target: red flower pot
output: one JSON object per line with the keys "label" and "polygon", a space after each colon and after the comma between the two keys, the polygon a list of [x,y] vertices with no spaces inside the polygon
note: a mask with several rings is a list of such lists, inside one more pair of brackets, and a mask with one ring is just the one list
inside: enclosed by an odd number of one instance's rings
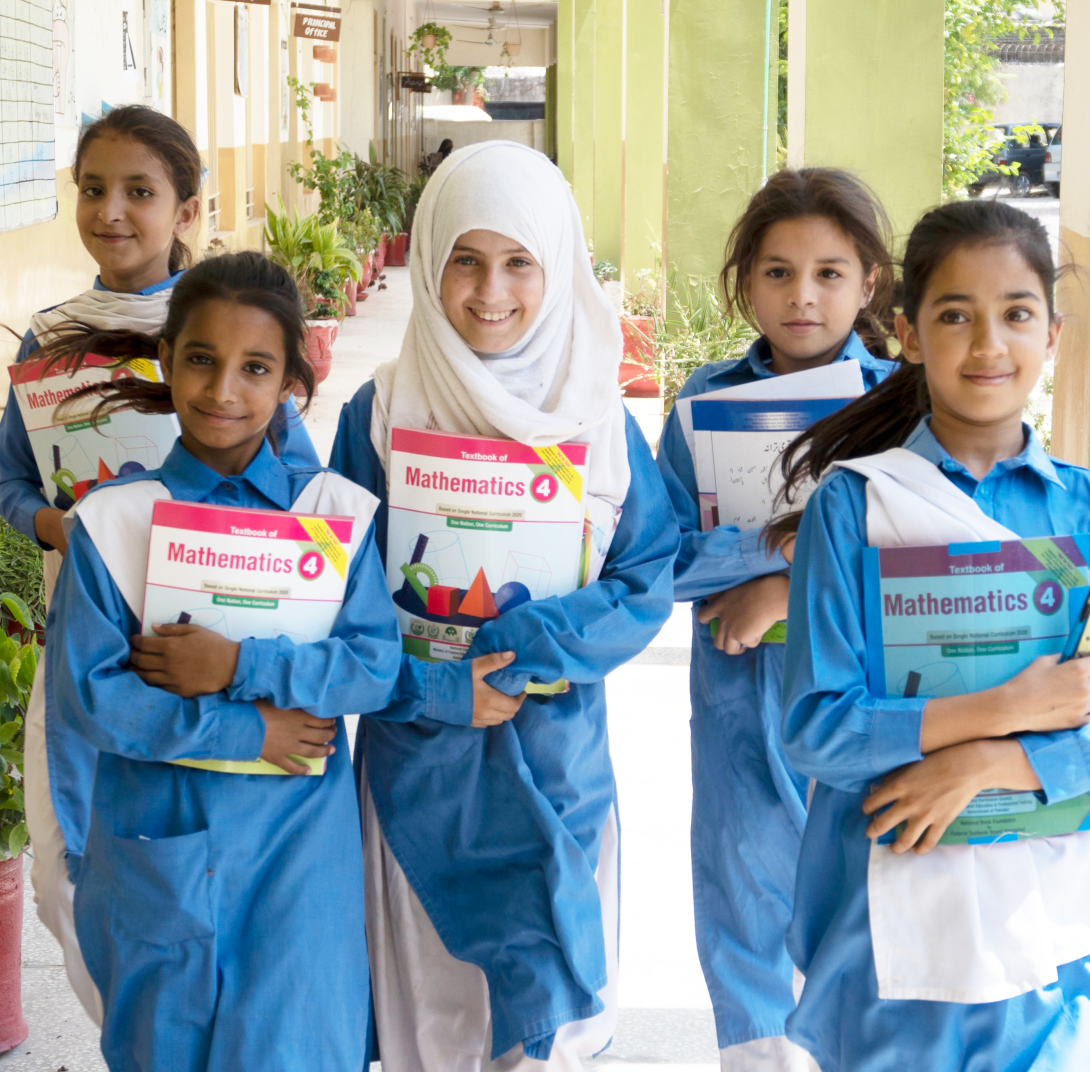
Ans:
{"label": "red flower pot", "polygon": [[366,291],[371,281],[373,273],[373,253],[367,256],[362,262],[362,268],[360,281],[356,284],[356,292],[357,300],[366,298]]}
{"label": "red flower pot", "polygon": [[376,276],[381,274],[385,266],[385,261],[387,249],[387,237],[384,233],[380,239],[379,244],[374,254],[374,273]]}
{"label": "red flower pot", "polygon": [[21,1008],[21,947],[24,893],[23,860],[21,856],[12,860],[0,861],[0,1052],[7,1052],[27,1039],[28,1029]]}
{"label": "red flower pot", "polygon": [[388,247],[386,255],[386,265],[391,266],[405,266],[408,238],[408,232],[400,232]]}
{"label": "red flower pot", "polygon": [[651,317],[621,317],[621,324],[624,341],[624,351],[618,374],[618,381],[625,397],[661,397],[661,388],[653,376],[654,348],[653,337],[654,325]]}
{"label": "red flower pot", "polygon": [[[313,369],[316,387],[328,377],[332,361],[332,344],[336,336],[337,322],[332,320],[308,320],[306,338],[306,359]],[[305,392],[300,385],[295,392],[297,396],[305,396]]]}
{"label": "red flower pot", "polygon": [[345,311],[345,316],[355,316],[357,312],[357,290],[358,284],[353,280],[349,279],[345,285],[345,292],[347,300]]}
{"label": "red flower pot", "polygon": [[452,104],[460,106],[464,104],[464,90],[460,89],[452,90]]}

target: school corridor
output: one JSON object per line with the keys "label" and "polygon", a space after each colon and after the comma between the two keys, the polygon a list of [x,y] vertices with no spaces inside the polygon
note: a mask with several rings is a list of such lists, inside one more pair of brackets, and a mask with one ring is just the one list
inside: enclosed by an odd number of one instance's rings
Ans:
{"label": "school corridor", "polygon": [[[702,1072],[719,1066],[710,1002],[697,958],[693,930],[688,833],[691,801],[688,718],[689,608],[680,607],[647,651],[608,678],[611,747],[618,780],[623,831],[620,1021],[613,1045],[604,1055],[585,1064],[586,1069],[655,1069],[664,1072]],[[23,1002],[30,1033],[25,1043],[0,1057],[0,1072],[103,1072],[106,1067],[98,1048],[98,1033],[84,1013],[65,978],[59,946],[36,918],[28,874],[24,917]],[[321,386],[306,422],[320,458],[328,457],[341,407],[378,366],[398,353],[411,308],[408,268],[387,268],[385,291],[372,287],[355,318],[346,320],[334,345],[334,360],[329,377]],[[654,400],[634,404],[643,427],[654,427]]]}

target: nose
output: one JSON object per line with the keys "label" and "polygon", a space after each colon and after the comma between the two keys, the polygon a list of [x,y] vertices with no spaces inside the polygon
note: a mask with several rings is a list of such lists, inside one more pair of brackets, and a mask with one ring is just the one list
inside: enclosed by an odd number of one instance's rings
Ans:
{"label": "nose", "polygon": [[799,274],[793,279],[788,291],[788,302],[791,307],[800,312],[813,307],[816,303],[816,288],[812,280],[803,274]]}
{"label": "nose", "polygon": [[125,210],[125,197],[124,190],[117,188],[109,189],[100,203],[99,216],[104,223],[116,223],[124,218]]}
{"label": "nose", "polygon": [[217,366],[206,381],[205,392],[208,397],[217,404],[221,405],[234,402],[237,394],[235,378],[230,369],[224,366]]}
{"label": "nose", "polygon": [[485,264],[482,268],[478,278],[475,290],[476,298],[485,303],[497,302],[506,296],[506,288],[504,284],[502,269],[500,265]]}
{"label": "nose", "polygon": [[975,321],[972,339],[972,352],[974,356],[984,358],[998,358],[1006,354],[1008,349],[1001,326],[1002,321],[992,316],[981,316]]}

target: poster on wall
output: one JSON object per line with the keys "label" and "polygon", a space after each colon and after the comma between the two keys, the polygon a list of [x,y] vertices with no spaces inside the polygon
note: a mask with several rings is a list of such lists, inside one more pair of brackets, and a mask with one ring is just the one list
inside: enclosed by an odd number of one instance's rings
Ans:
{"label": "poster on wall", "polygon": [[54,122],[58,127],[77,128],[79,119],[75,105],[75,64],[73,54],[73,44],[75,39],[74,16],[74,3],[70,0],[56,0],[52,9],[53,51],[53,88]]}
{"label": "poster on wall", "polygon": [[145,70],[146,74],[145,103],[168,115],[172,110],[171,87],[172,76],[171,71],[170,0],[145,0]]}
{"label": "poster on wall", "polygon": [[289,133],[290,113],[290,88],[288,80],[289,74],[289,49],[290,27],[287,4],[279,4],[280,18],[280,73],[281,95],[281,139],[286,139]]}
{"label": "poster on wall", "polygon": [[0,232],[52,219],[57,215],[55,143],[54,41],[53,37],[54,7],[52,0],[23,0],[4,18],[4,31],[0,38],[0,67],[4,72],[0,82],[0,199]]}

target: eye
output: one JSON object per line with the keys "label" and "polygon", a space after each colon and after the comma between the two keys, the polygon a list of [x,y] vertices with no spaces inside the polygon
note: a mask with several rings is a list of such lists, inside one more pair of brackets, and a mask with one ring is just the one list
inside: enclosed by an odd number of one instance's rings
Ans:
{"label": "eye", "polygon": [[207,366],[213,364],[214,360],[209,354],[198,351],[191,351],[186,356],[187,363],[197,366]]}
{"label": "eye", "polygon": [[473,256],[466,254],[454,257],[453,263],[462,266],[474,266],[478,263]]}
{"label": "eye", "polygon": [[103,192],[101,187],[94,185],[89,185],[84,187],[80,191],[80,195],[87,198],[93,198],[102,196]]}
{"label": "eye", "polygon": [[130,195],[136,198],[141,199],[149,198],[154,196],[154,191],[146,187],[137,187],[130,190]]}
{"label": "eye", "polygon": [[1033,311],[1025,307],[1019,307],[1011,310],[1007,313],[1007,319],[1013,322],[1020,323],[1027,322],[1034,317]]}
{"label": "eye", "polygon": [[267,365],[259,361],[249,361],[242,367],[246,373],[257,376],[263,376],[268,374],[272,371]]}
{"label": "eye", "polygon": [[786,278],[788,273],[786,269],[782,267],[776,267],[769,269],[766,273],[767,278],[779,279]]}
{"label": "eye", "polygon": [[969,322],[966,314],[960,310],[954,309],[947,309],[940,315],[939,320],[941,323],[953,325]]}
{"label": "eye", "polygon": [[534,262],[522,257],[512,257],[509,262],[509,266],[517,268],[529,267],[534,266]]}
{"label": "eye", "polygon": [[841,273],[832,268],[824,268],[819,273],[819,277],[829,279],[834,279],[841,278]]}

